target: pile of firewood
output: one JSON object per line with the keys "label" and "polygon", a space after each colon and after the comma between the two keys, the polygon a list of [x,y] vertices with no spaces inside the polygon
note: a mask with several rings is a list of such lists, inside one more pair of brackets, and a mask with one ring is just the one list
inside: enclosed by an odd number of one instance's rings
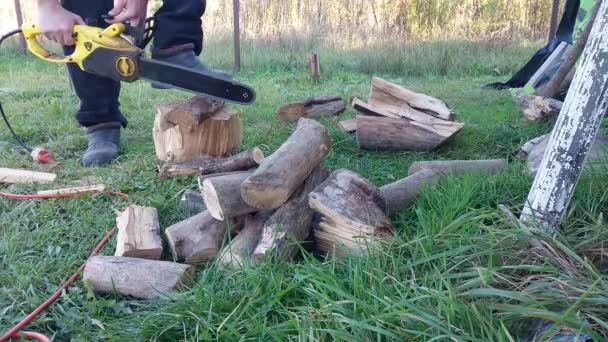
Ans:
{"label": "pile of firewood", "polygon": [[198,175],[200,191],[185,191],[181,202],[196,215],[165,229],[164,233],[174,262],[160,261],[163,251],[160,226],[155,208],[131,206],[117,217],[118,234],[116,253],[113,257],[95,257],[86,265],[83,278],[97,293],[115,293],[141,298],[153,298],[191,284],[194,266],[214,261],[225,267],[238,268],[245,264],[254,265],[268,258],[278,261],[295,258],[305,243],[324,255],[365,255],[370,248],[381,246],[394,235],[389,215],[412,205],[421,187],[435,183],[441,174],[474,170],[500,171],[506,165],[505,160],[475,161],[422,162],[411,165],[409,177],[379,188],[366,179],[348,170],[337,170],[331,174],[320,165],[331,150],[332,142],[327,129],[315,120],[303,118],[298,121],[296,129],[280,148],[266,158],[260,149],[254,148],[230,157],[207,157],[188,162],[167,164],[161,168],[161,175],[167,177]]}
{"label": "pile of firewood", "polygon": [[463,123],[455,122],[453,113],[447,105],[442,101],[424,94],[417,93],[379,78],[373,78],[371,85],[371,92],[367,102],[354,97],[351,103],[354,108],[361,113],[355,120],[343,120],[340,124],[345,131],[352,132],[356,131],[356,137],[359,148],[369,150],[391,150],[428,151],[436,149],[464,127]]}

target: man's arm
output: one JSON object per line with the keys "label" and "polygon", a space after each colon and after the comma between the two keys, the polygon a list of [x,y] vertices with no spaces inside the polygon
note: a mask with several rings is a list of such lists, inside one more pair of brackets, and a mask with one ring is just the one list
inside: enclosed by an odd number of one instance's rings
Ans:
{"label": "man's arm", "polygon": [[64,9],[60,4],[58,0],[38,0],[38,26],[43,35],[47,38],[63,45],[73,45],[72,30],[74,25],[79,24],[84,25],[84,20],[79,16]]}

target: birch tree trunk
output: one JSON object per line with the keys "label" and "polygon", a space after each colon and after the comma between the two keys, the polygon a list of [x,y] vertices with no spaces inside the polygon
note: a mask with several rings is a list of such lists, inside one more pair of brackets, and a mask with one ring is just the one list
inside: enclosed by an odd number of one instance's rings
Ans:
{"label": "birch tree trunk", "polygon": [[537,223],[549,233],[555,232],[566,211],[590,148],[598,132],[601,121],[608,108],[608,33],[608,0],[602,0],[601,7],[582,58],[581,66],[577,71],[569,92],[550,138],[549,143],[520,219],[524,223]]}

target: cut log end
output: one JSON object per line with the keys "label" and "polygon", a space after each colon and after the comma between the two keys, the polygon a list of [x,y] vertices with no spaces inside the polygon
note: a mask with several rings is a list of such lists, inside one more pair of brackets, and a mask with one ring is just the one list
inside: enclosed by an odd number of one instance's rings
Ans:
{"label": "cut log end", "polygon": [[220,203],[217,191],[209,178],[203,181],[202,192],[205,204],[210,213],[212,217],[218,220],[223,221],[224,219],[224,215]]}

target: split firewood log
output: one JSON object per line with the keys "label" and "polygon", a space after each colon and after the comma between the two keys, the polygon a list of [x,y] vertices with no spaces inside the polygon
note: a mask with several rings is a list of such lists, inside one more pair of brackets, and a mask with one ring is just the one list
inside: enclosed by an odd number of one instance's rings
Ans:
{"label": "split firewood log", "polygon": [[280,108],[276,114],[278,119],[282,121],[296,121],[302,117],[311,119],[323,117],[329,117],[337,115],[345,111],[346,107],[344,102],[340,96],[320,96],[318,97],[310,97],[302,101],[288,104]]}
{"label": "split firewood log", "polygon": [[169,262],[126,257],[106,256],[93,256],[86,264],[83,275],[83,282],[92,289],[94,293],[107,294],[115,294],[142,299],[155,299],[177,290],[190,288],[193,282],[195,270],[192,266]]}
{"label": "split firewood log", "polygon": [[460,123],[443,120],[433,124],[427,124],[407,119],[382,117],[364,116],[357,116],[357,131],[356,135],[359,148],[367,150],[397,150],[420,151],[430,151],[435,149],[441,145],[448,139],[465,126]]}
{"label": "split firewood log", "polygon": [[529,95],[522,93],[516,93],[512,97],[518,105],[525,119],[531,122],[537,121],[543,119],[557,118],[561,110],[563,103],[557,100],[551,98],[547,98],[539,96]]}
{"label": "split firewood log", "polygon": [[106,187],[104,184],[98,184],[94,185],[82,186],[76,187],[66,188],[47,190],[37,191],[37,195],[70,195],[75,194],[96,193],[100,193],[105,191]]}
{"label": "split firewood log", "polygon": [[425,161],[414,162],[410,167],[408,171],[409,176],[417,173],[424,169],[429,169],[442,174],[452,173],[459,174],[470,172],[484,172],[494,174],[502,172],[506,167],[508,163],[506,159],[497,159],[493,160],[447,160]]}
{"label": "split firewood log", "polygon": [[35,183],[44,184],[53,182],[57,178],[57,174],[43,172],[29,171],[31,170],[18,169],[0,168],[0,183],[21,184],[28,184]]}
{"label": "split firewood log", "polygon": [[327,180],[316,188],[309,196],[309,204],[320,216],[320,221],[313,233],[319,249],[324,252],[340,254],[349,253],[356,255],[361,255],[376,244],[377,239],[389,239],[392,235],[392,225],[385,213],[386,206],[385,201],[380,192],[371,182],[348,170],[337,170]]}
{"label": "split firewood log", "polygon": [[193,176],[212,174],[244,170],[248,170],[259,165],[264,160],[264,152],[256,147],[233,156],[224,158],[207,156],[191,161],[175,163],[167,163],[162,166],[159,171],[159,177]]}
{"label": "split firewood log", "polygon": [[339,122],[340,128],[344,131],[348,133],[352,133],[356,131],[357,129],[356,122],[358,121],[355,119],[352,119],[348,120],[344,120]]}
{"label": "split firewood log", "polygon": [[244,201],[241,192],[241,187],[244,181],[250,177],[253,173],[249,172],[244,172],[206,178],[202,183],[201,191],[205,204],[213,218],[222,221],[228,218],[240,216],[259,211],[259,209],[251,206]]}
{"label": "split firewood log", "polygon": [[[188,110],[183,110],[184,106],[189,107],[189,101],[178,101],[157,106],[157,113],[154,124],[153,137],[157,156],[160,160],[168,162],[181,162],[194,160],[207,155],[214,156],[224,156],[232,154],[238,150],[242,141],[242,127],[239,113],[225,106],[216,106],[204,107],[210,112],[205,112],[200,115],[195,115]],[[200,120],[201,116],[207,119]]]}
{"label": "split firewood log", "polygon": [[156,260],[161,258],[163,250],[160,234],[160,226],[156,209],[151,207],[146,207],[131,205],[124,212],[120,213],[116,219],[117,227],[118,231],[117,236],[117,244],[115,256],[120,256]]}
{"label": "split firewood log", "polygon": [[271,217],[275,210],[266,210],[247,216],[244,223],[244,228],[232,239],[228,245],[223,248],[218,257],[218,263],[227,267],[240,268],[250,257],[257,245],[261,237],[265,222]]}
{"label": "split firewood log", "polygon": [[241,184],[242,196],[245,202],[254,208],[267,209],[277,208],[285,203],[304,181],[321,162],[330,151],[332,142],[327,130],[323,125],[314,120],[302,118],[298,122],[297,128],[282,146],[270,156],[265,159],[254,173]]}
{"label": "split firewood log", "polygon": [[309,194],[327,178],[330,173],[326,170],[320,167],[313,171],[313,172],[287,202],[276,211],[265,224],[263,229],[261,238],[253,253],[252,257],[253,261],[257,263],[263,260],[267,255],[271,255],[283,260],[289,260],[296,256],[299,250],[297,244],[304,241],[310,236],[314,211],[310,207],[308,200]]}
{"label": "split firewood log", "polygon": [[184,262],[191,265],[197,265],[211,261],[218,255],[221,246],[227,233],[238,230],[242,224],[244,218],[235,218],[225,222],[214,219],[207,210],[200,213],[184,221],[178,223],[166,229],[165,234],[175,260],[179,262]]}
{"label": "split firewood log", "polygon": [[423,169],[405,178],[390,184],[384,186],[380,188],[380,193],[384,199],[386,204],[386,212],[391,214],[409,207],[413,205],[422,187],[426,185],[432,185],[436,183],[440,177],[440,174],[430,169]]}

